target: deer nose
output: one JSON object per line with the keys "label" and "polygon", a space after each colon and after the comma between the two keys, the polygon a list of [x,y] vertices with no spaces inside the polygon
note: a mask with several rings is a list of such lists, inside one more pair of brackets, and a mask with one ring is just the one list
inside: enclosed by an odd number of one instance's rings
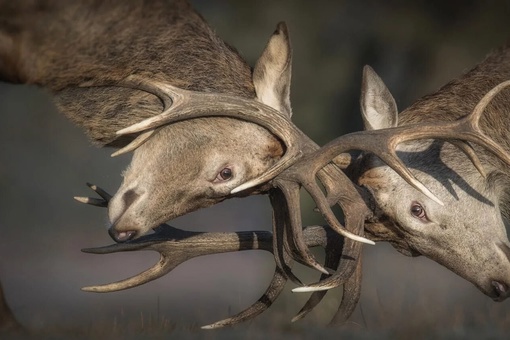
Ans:
{"label": "deer nose", "polygon": [[115,230],[114,226],[113,226],[108,229],[108,232],[110,236],[114,241],[118,243],[122,243],[128,241],[132,239],[136,236],[137,232],[133,230],[125,231],[119,231]]}
{"label": "deer nose", "polygon": [[109,235],[115,242],[120,243],[128,241],[136,237],[138,233],[137,229],[134,225],[133,219],[129,217],[129,209],[140,196],[133,190],[128,190],[119,196],[114,196],[109,205],[109,210],[110,220],[112,224],[108,230]]}
{"label": "deer nose", "polygon": [[495,301],[500,302],[506,299],[510,294],[509,286],[506,284],[499,281],[494,280],[490,283],[492,284],[494,294],[493,299]]}
{"label": "deer nose", "polygon": [[137,236],[139,232],[135,226],[135,223],[132,218],[130,218],[129,214],[123,213],[117,220],[113,221],[112,220],[113,224],[109,227],[108,232],[110,236],[115,242],[120,243],[125,242],[131,240]]}

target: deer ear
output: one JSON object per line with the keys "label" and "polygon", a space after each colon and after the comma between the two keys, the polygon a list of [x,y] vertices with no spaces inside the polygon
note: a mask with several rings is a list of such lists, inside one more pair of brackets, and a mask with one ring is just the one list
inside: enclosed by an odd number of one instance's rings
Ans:
{"label": "deer ear", "polygon": [[292,52],[287,27],[284,22],[280,22],[255,66],[253,73],[253,81],[258,100],[263,103],[291,117],[292,111],[290,101],[291,67],[292,59]]}
{"label": "deer ear", "polygon": [[361,98],[360,102],[363,121],[365,130],[373,130],[394,127],[396,127],[398,123],[398,112],[395,100],[382,80],[368,64],[363,70]]}

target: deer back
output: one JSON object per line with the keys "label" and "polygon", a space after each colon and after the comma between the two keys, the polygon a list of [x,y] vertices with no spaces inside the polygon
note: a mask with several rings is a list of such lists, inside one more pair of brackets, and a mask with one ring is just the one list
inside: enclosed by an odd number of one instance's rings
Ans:
{"label": "deer back", "polygon": [[[218,38],[204,20],[187,2],[182,0],[128,1],[44,1],[38,2],[26,0],[21,2],[0,2],[0,74],[4,80],[38,85],[48,89],[55,95],[57,106],[101,145],[120,147],[147,134],[134,133],[118,137],[118,131],[153,116],[162,114],[175,104],[174,98],[160,96],[163,88],[177,88],[181,91],[192,90],[197,101],[205,92],[227,94],[233,99],[250,99],[253,105],[282,117],[291,115],[289,96],[291,64],[290,42],[284,23],[278,26],[253,71],[235,50]],[[158,126],[135,152],[130,166],[124,173],[124,182],[109,204],[112,236],[119,241],[119,235],[139,236],[166,221],[191,211],[214,204],[232,196],[231,191],[245,182],[258,178],[282,156],[284,148],[278,138],[261,126],[244,120],[221,117],[207,117]],[[209,102],[202,100],[202,111],[209,115]],[[262,190],[251,190],[242,194],[256,193]]]}
{"label": "deer back", "polygon": [[114,86],[92,87],[83,88],[87,83],[102,84],[113,84],[133,74],[143,75],[151,79],[163,80],[181,88],[203,91],[224,92],[246,97],[255,97],[250,68],[237,52],[216,36],[200,15],[185,1],[87,1],[73,2],[48,0],[38,1],[0,2],[0,80],[39,85],[54,93],[58,107],[72,120],[84,128],[92,138],[100,144],[123,145],[125,141],[116,141],[115,131],[161,112],[163,108],[160,100],[149,93]]}

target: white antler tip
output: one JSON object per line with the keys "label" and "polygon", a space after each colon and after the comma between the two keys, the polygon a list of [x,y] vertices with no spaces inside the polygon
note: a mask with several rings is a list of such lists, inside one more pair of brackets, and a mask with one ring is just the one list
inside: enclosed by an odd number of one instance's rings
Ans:
{"label": "white antler tip", "polygon": [[347,237],[355,241],[356,241],[367,244],[371,245],[375,245],[376,243],[373,241],[363,237],[352,234],[348,235],[345,236]]}
{"label": "white antler tip", "polygon": [[292,292],[297,293],[303,293],[321,291],[328,290],[334,287],[323,286],[319,287],[315,287],[303,286],[304,287],[299,287],[292,289]]}
{"label": "white antler tip", "polygon": [[425,187],[423,185],[423,188],[422,193],[423,193],[429,198],[435,202],[442,206],[444,206],[444,203],[437,197]]}
{"label": "white antler tip", "polygon": [[215,329],[216,327],[212,324],[210,325],[201,326],[201,329],[208,330]]}
{"label": "white antler tip", "polygon": [[86,287],[82,287],[81,290],[87,292],[96,292],[98,291],[96,287],[97,286],[90,286]]}
{"label": "white antler tip", "polygon": [[249,181],[231,190],[230,194],[235,194],[250,188],[256,185],[256,184],[253,183],[253,181]]}
{"label": "white antler tip", "polygon": [[444,206],[444,203],[438,198],[424,185],[419,181],[413,178],[412,180],[411,178],[411,184],[413,184],[416,189],[417,189],[426,196],[435,202],[442,206]]}
{"label": "white antler tip", "polygon": [[122,148],[121,150],[116,151],[109,156],[113,158],[123,154],[124,153],[126,152],[122,152]]}

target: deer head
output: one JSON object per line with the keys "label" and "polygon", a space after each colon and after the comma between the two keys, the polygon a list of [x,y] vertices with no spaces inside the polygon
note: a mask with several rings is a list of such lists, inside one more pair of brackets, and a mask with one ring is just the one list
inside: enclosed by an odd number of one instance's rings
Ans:
{"label": "deer head", "polygon": [[[497,218],[499,202],[506,193],[497,182],[506,175],[492,163],[510,164],[508,149],[482,132],[478,123],[487,105],[509,82],[497,86],[472,110],[464,110],[460,120],[397,127],[394,101],[376,76],[366,70],[363,106],[367,131],[342,136],[319,149],[291,123],[289,98],[291,57],[289,40],[284,24],[279,26],[252,73],[236,53],[217,38],[185,1],[146,2],[147,8],[120,1],[113,5],[108,1],[96,5],[97,15],[84,15],[73,6],[56,8],[65,25],[51,27],[63,40],[52,40],[42,23],[49,20],[31,20],[31,11],[22,11],[21,17],[9,13],[15,6],[4,6],[0,34],[0,75],[3,79],[41,85],[52,90],[64,111],[99,143],[123,148],[120,153],[135,150],[133,162],[126,172],[124,183],[109,204],[112,236],[118,241],[136,240],[106,250],[156,249],[162,253],[162,262],[142,276],[103,290],[123,289],[159,277],[173,268],[173,250],[164,239],[180,244],[195,235],[162,232],[159,225],[166,220],[234,196],[268,191],[274,208],[274,231],[271,237],[261,233],[264,242],[247,245],[244,235],[212,235],[192,239],[213,245],[178,255],[177,264],[194,255],[251,248],[272,249],[278,266],[266,297],[260,302],[267,306],[276,296],[287,278],[299,282],[290,269],[293,259],[323,271],[321,282],[296,289],[300,291],[316,291],[297,318],[311,309],[329,288],[344,284],[343,317],[350,314],[360,293],[360,241],[371,242],[362,237],[365,227],[375,240],[388,240],[408,254],[424,254],[442,263],[479,286],[485,292],[500,301],[508,295],[507,268],[503,265],[480,266],[490,261],[489,253],[496,253],[499,260],[508,260],[506,236]],[[437,153],[436,146],[422,140],[437,139],[453,145],[467,155],[467,165],[453,164],[450,169],[456,173],[472,164],[479,174],[471,169],[466,184],[448,192],[462,199],[471,199],[474,190],[480,203],[471,206],[493,216],[485,220],[496,227],[492,237],[472,232],[464,244],[453,243],[463,228],[449,226],[463,220],[448,215],[432,204],[462,208],[444,193],[448,190],[412,168],[428,167],[406,155],[425,145],[427,155]],[[325,241],[323,228],[302,229],[299,201],[299,188],[309,191],[333,232],[350,238],[341,243]],[[358,177],[349,178],[341,171],[344,151],[361,150],[367,152],[360,163],[364,166]],[[389,189],[381,186],[381,178],[400,189],[402,206],[388,202]],[[318,264],[307,248],[318,244],[325,246],[327,255],[324,265]],[[452,244],[475,249],[479,237],[490,247],[489,252],[443,249]],[[490,164],[483,164],[468,143],[477,144],[492,158]],[[338,203],[345,212],[345,228],[336,218],[330,208]],[[138,30],[144,28],[150,22],[151,39],[139,39]],[[423,225],[431,226],[433,231],[427,244]],[[142,235],[155,227],[158,233],[145,239]],[[68,47],[83,42],[77,50],[95,52],[79,53]],[[91,23],[86,20],[95,20],[95,30],[85,30]],[[489,179],[484,185],[477,181],[486,174]],[[489,77],[492,87],[498,77]],[[492,274],[498,270],[504,273],[499,277]],[[474,96],[481,98],[488,88]],[[445,174],[439,170],[431,177]],[[183,190],[182,183],[191,184]]]}
{"label": "deer head", "polygon": [[[109,232],[115,240],[122,241],[142,235],[166,221],[200,208],[212,205],[232,196],[231,191],[242,184],[258,177],[264,173],[281,158],[285,150],[279,139],[262,127],[244,120],[217,117],[188,120],[157,128],[143,144],[136,146],[131,163],[124,174],[124,181],[112,199],[109,206],[109,217],[112,224]],[[285,119],[290,119],[291,111],[289,96],[291,69],[291,55],[290,44],[285,24],[280,24],[273,35],[253,71],[253,83],[255,88],[257,101],[274,109],[270,114],[283,115]],[[201,110],[197,107],[202,104],[204,110],[210,112],[215,110],[214,106],[220,98],[212,96],[197,95],[194,99],[185,98],[193,107],[193,111]],[[173,109],[180,104],[174,97],[170,104]],[[219,107],[218,111],[221,116],[223,110],[233,110],[227,107]],[[259,192],[265,188],[256,188],[249,193]],[[147,84],[155,84],[149,80]]]}
{"label": "deer head", "polygon": [[[444,203],[439,204],[411,187],[394,171],[373,155],[362,156],[359,183],[370,192],[377,210],[377,218],[384,223],[371,231],[375,235],[382,235],[404,254],[426,256],[441,264],[471,282],[487,295],[497,301],[503,301],[510,293],[510,245],[501,213],[508,204],[505,199],[508,188],[507,166],[493,161],[493,157],[484,150],[477,148],[484,171],[479,172],[469,159],[451,144],[431,140],[402,144],[397,153],[405,166]],[[399,118],[394,99],[382,81],[374,72],[367,68],[365,73],[361,106],[366,130],[377,130],[397,127]],[[439,94],[418,103],[400,114],[405,123],[410,120],[421,122],[420,115],[433,115],[438,121],[450,116],[461,107],[474,108],[469,97],[477,97],[480,85],[472,84],[469,95],[462,95],[458,84],[456,91],[461,94],[445,103]],[[496,140],[501,138],[493,127],[497,118],[508,114],[508,106],[501,102],[503,96],[498,96],[493,103],[485,108],[478,106],[475,110],[486,110],[480,124],[484,132]],[[447,87],[438,93],[450,92]]]}
{"label": "deer head", "polygon": [[[510,85],[510,80],[497,85],[483,97],[469,115],[451,122],[424,123],[400,127],[376,129],[382,124],[397,121],[395,116],[383,116],[375,109],[396,107],[386,88],[372,70],[365,67],[362,103],[371,103],[376,98],[386,98],[382,105],[364,107],[364,118],[371,129],[342,136],[315,151],[308,151],[303,157],[276,175],[271,181],[274,188],[270,193],[274,210],[272,244],[262,235],[264,246],[257,242],[247,245],[243,237],[223,234],[208,234],[203,236],[216,247],[187,251],[184,257],[175,255],[175,249],[184,237],[173,229],[158,228],[156,234],[133,242],[128,245],[119,245],[86,251],[98,253],[145,249],[152,249],[161,252],[161,261],[151,269],[132,278],[112,284],[85,288],[90,291],[105,292],[129,288],[160,277],[190,257],[221,252],[248,249],[272,249],[277,264],[274,276],[265,294],[252,306],[235,316],[206,327],[214,328],[237,323],[261,313],[276,299],[287,279],[301,283],[291,272],[291,259],[320,269],[326,269],[319,282],[294,289],[295,292],[310,291],[314,293],[293,320],[303,317],[318,304],[330,288],[343,285],[344,295],[334,322],[343,322],[350,316],[359,298],[361,279],[360,244],[352,234],[342,242],[324,239],[325,234],[315,228],[301,228],[298,188],[303,187],[313,198],[331,228],[328,232],[346,233],[343,227],[332,213],[330,206],[338,202],[346,214],[345,229],[358,234],[365,228],[373,240],[389,241],[404,253],[414,255],[423,254],[439,262],[479,286],[483,292],[500,302],[507,297],[506,277],[495,277],[507,263],[505,234],[497,231],[494,237],[484,237],[478,232],[471,233],[465,241],[457,242],[463,235],[454,223],[462,219],[444,219],[451,224],[443,225],[428,219],[422,201],[442,207],[446,204],[428,189],[419,179],[428,184],[427,177],[417,176],[404,163],[405,159],[397,150],[398,146],[430,139],[444,140],[458,148],[466,157],[466,166],[472,166],[477,176],[486,176],[485,168],[469,143],[477,144],[493,157],[510,166],[510,154],[481,131],[479,122],[486,108],[498,93]],[[367,168],[355,162],[351,165],[358,167],[358,179],[362,187],[355,188],[349,178],[336,170],[341,163],[341,155],[350,150],[361,150],[372,155],[362,157],[361,162],[376,166]],[[388,199],[388,190],[396,190],[403,200],[418,196],[420,201],[411,201],[409,211],[392,209]],[[325,266],[317,265],[306,250],[313,245],[322,245],[326,250]],[[388,178],[382,184],[378,174],[372,174],[374,169],[384,172],[392,171],[402,179],[401,183],[394,180],[392,184],[405,186],[402,190],[391,186],[387,190]],[[99,191],[104,200],[87,199],[87,203],[106,206],[109,196]],[[481,258],[486,268],[482,268],[471,254],[491,254]],[[494,267],[486,262],[495,255],[504,254]],[[485,251],[477,248],[477,236],[488,247]],[[423,225],[429,225],[433,231],[429,237]],[[469,265],[476,265],[480,273],[469,270]],[[366,112],[376,115],[373,120]],[[324,187],[324,192],[319,186],[317,179]],[[447,229],[452,228],[455,232],[450,234]],[[450,245],[461,248],[451,250]],[[267,122],[268,129],[274,124]],[[249,238],[253,241],[254,231]],[[375,162],[371,157],[380,159]]]}

